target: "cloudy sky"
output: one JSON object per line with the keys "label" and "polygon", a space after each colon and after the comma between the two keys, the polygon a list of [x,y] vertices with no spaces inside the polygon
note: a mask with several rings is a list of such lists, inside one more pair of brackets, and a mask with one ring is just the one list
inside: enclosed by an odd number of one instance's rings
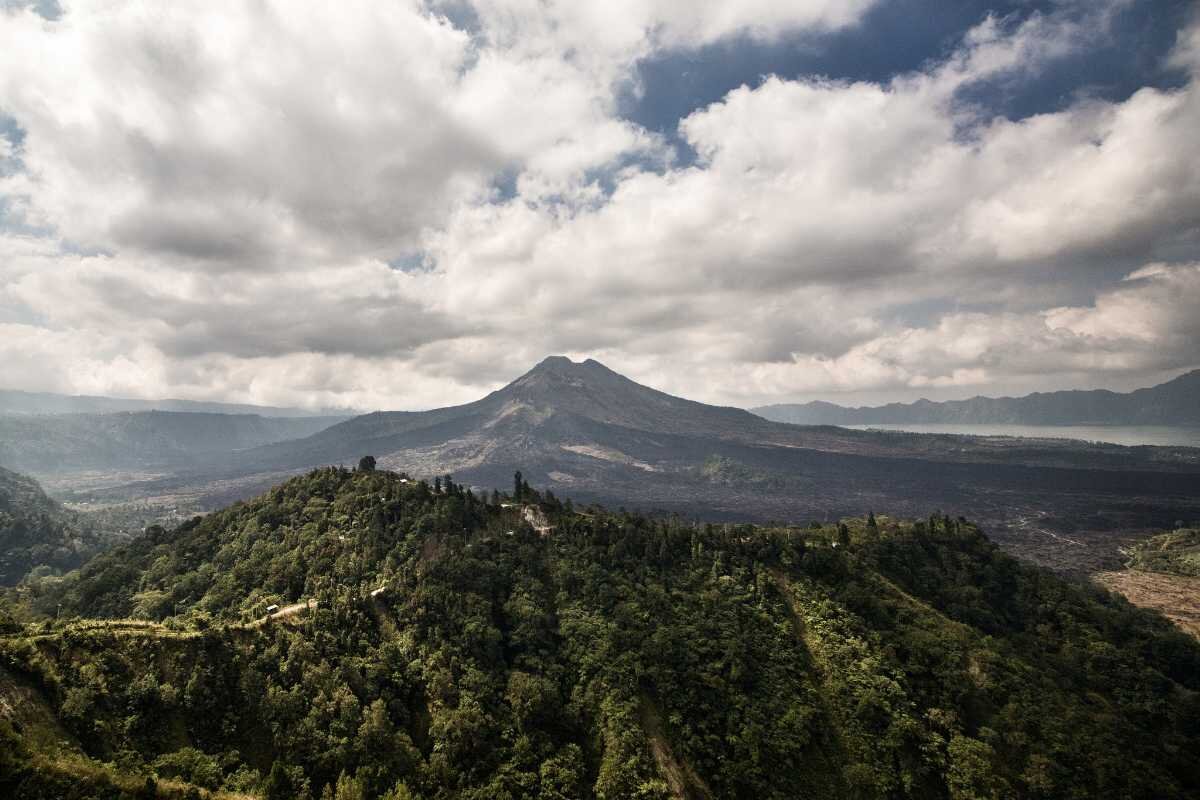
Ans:
{"label": "cloudy sky", "polygon": [[1200,365],[1200,23],[1190,2],[1089,0],[940,3],[936,0],[400,0],[361,2],[0,2],[0,387],[33,390],[322,406],[421,408],[474,399],[552,353],[594,357],[634,378],[688,397],[738,405],[821,398],[850,403],[1081,387],[1136,388]]}

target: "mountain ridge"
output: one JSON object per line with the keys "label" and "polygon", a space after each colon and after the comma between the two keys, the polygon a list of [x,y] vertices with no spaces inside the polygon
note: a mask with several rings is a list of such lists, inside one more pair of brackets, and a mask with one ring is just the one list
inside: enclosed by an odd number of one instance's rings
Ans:
{"label": "mountain ridge", "polygon": [[0,388],[0,414],[30,415],[83,414],[101,414],[127,412],[160,411],[226,414],[251,414],[266,417],[344,417],[363,413],[357,410],[345,408],[308,409],[296,407],[284,407],[214,401],[200,401],[171,398],[153,399],[128,398],[96,395],[73,395],[50,392],[33,392]]}
{"label": "mountain ridge", "polygon": [[150,410],[98,414],[0,415],[0,464],[25,472],[48,474],[85,470],[136,469],[156,469],[193,463],[216,454],[309,435],[342,419],[321,417],[267,417],[256,415]]}
{"label": "mountain ridge", "polygon": [[1038,392],[1018,397],[997,397],[977,396],[963,400],[937,402],[922,398],[911,403],[892,403],[879,406],[846,407],[823,401],[795,404],[775,404],[751,408],[751,412],[773,421],[804,425],[813,424],[851,425],[866,424],[940,424],[1115,425],[1160,424],[1165,425],[1200,425],[1200,368],[1158,385],[1121,393],[1103,389]]}

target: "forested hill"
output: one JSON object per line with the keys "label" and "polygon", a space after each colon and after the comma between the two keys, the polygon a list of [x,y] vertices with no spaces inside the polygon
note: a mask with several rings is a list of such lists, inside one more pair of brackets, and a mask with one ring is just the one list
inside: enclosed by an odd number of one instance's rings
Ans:
{"label": "forested hill", "polygon": [[11,598],[13,618],[62,604],[62,614],[119,619],[0,624],[0,796],[183,797],[190,786],[280,798],[1010,798],[1188,798],[1200,792],[1200,646],[1165,622],[1087,584],[1069,582],[1002,555],[972,524],[936,516],[914,524],[872,517],[824,527],[700,526],[565,504],[516,484],[511,496],[481,498],[444,479],[431,486],[386,471],[321,469],[171,532],[158,530],[97,558],[71,578],[34,584]]}
{"label": "forested hill", "polygon": [[47,496],[36,480],[0,467],[0,587],[14,584],[36,566],[45,566],[52,569],[67,570],[77,567],[105,547],[107,537],[85,521],[81,516],[65,508]]}
{"label": "forested hill", "polygon": [[897,424],[1009,424],[1042,425],[1104,424],[1127,425],[1200,425],[1200,370],[1194,370],[1163,384],[1126,393],[1103,390],[1079,390],[1036,393],[1021,397],[976,397],[965,400],[940,402],[921,400],[908,404],[894,403],[882,406],[849,408],[826,402],[772,405],[751,409],[754,413],[773,421],[809,425]]}

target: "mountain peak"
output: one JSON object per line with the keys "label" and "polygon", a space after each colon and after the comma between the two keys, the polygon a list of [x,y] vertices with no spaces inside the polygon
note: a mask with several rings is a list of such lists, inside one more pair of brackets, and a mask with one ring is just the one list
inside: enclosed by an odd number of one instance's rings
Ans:
{"label": "mountain peak", "polygon": [[552,355],[545,358],[529,371],[532,372],[568,368],[576,365],[569,357],[561,355]]}
{"label": "mountain peak", "polygon": [[601,363],[591,358],[578,362],[572,361],[569,357],[561,355],[553,355],[545,358],[530,370],[526,375],[548,372],[568,374],[578,374],[598,371],[613,372]]}
{"label": "mountain peak", "polygon": [[622,391],[638,385],[621,377],[593,359],[576,362],[565,356],[557,355],[545,358],[526,373],[511,383],[501,391],[510,392],[516,391],[526,394],[533,392],[544,400],[563,401],[563,392],[574,392],[590,395],[607,390],[611,391],[619,386]]}
{"label": "mountain peak", "polygon": [[581,389],[585,387],[593,391],[598,390],[603,386],[613,387],[619,384],[626,388],[635,384],[592,358],[577,362],[565,356],[555,355],[544,359],[527,372],[509,384],[509,388],[523,387],[528,388],[536,386],[561,388],[569,386]]}
{"label": "mountain peak", "polygon": [[493,394],[494,398],[506,403],[514,401],[539,410],[543,414],[564,414],[634,429],[692,433],[725,429],[735,417],[739,423],[757,423],[758,419],[742,410],[710,406],[670,395],[636,382],[591,358],[576,362],[565,356],[557,355],[545,358],[528,372]]}

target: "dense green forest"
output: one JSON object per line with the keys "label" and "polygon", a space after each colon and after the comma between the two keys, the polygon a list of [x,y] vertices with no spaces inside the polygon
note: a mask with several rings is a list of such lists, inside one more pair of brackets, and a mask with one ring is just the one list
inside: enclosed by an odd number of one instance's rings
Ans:
{"label": "dense green forest", "polygon": [[117,537],[49,498],[35,480],[0,467],[0,586],[15,584],[37,566],[49,571],[74,569],[110,544]]}
{"label": "dense green forest", "polygon": [[1179,527],[1174,530],[1157,535],[1137,544],[1129,550],[1127,566],[1132,569],[1178,575],[1200,577],[1200,529]]}
{"label": "dense green forest", "polygon": [[1071,582],[1005,556],[970,523],[936,515],[915,523],[876,517],[808,527],[714,526],[565,504],[517,480],[510,495],[477,496],[447,478],[418,482],[364,464],[362,470],[322,469],[172,531],[157,528],[60,579],[33,580],[10,592],[0,622],[0,793],[14,798],[105,797],[428,798],[1186,798],[1200,792],[1200,645],[1160,618],[1086,583]]}

